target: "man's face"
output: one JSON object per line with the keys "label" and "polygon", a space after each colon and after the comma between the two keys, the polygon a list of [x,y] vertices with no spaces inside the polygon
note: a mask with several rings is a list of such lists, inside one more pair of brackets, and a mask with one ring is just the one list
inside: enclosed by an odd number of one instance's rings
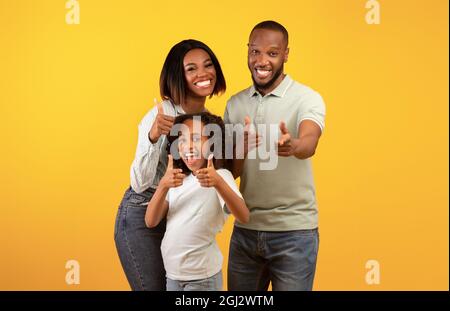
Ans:
{"label": "man's face", "polygon": [[268,93],[278,86],[283,79],[284,62],[287,62],[289,50],[285,38],[281,32],[267,29],[256,29],[251,34],[248,46],[248,66],[251,72],[254,85],[259,91],[265,94]]}

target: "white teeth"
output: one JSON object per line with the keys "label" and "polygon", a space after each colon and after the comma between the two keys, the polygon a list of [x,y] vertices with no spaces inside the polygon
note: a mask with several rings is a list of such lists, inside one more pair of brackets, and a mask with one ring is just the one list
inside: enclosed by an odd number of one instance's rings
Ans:
{"label": "white teeth", "polygon": [[200,86],[198,87],[202,87],[209,86],[211,84],[211,80],[205,80],[207,81],[203,81],[195,83],[195,85]]}
{"label": "white teeth", "polygon": [[269,70],[265,70],[257,69],[257,73],[261,76],[266,77],[268,76],[270,72]]}
{"label": "white teeth", "polygon": [[186,153],[184,154],[186,159],[187,158],[198,156],[197,155],[197,153],[195,152],[189,152],[191,153]]}

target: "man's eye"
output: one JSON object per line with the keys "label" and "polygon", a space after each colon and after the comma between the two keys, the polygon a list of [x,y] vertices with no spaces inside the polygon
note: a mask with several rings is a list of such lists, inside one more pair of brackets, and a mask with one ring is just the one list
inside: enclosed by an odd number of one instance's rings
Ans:
{"label": "man's eye", "polygon": [[277,53],[273,52],[269,54],[271,57],[275,57],[279,54]]}
{"label": "man's eye", "polygon": [[251,54],[255,55],[259,52],[258,51],[254,50],[251,50]]}

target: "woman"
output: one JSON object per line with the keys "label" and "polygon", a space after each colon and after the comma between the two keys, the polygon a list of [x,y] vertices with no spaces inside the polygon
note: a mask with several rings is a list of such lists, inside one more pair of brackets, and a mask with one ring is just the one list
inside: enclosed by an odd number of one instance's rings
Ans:
{"label": "woman", "polygon": [[157,227],[147,228],[145,222],[146,208],[154,193],[160,180],[165,173],[167,165],[167,138],[176,116],[187,113],[191,114],[205,111],[205,98],[224,93],[226,89],[226,83],[219,63],[215,55],[210,48],[200,41],[192,40],[185,40],[172,47],[167,56],[160,75],[160,91],[163,101],[159,103],[145,115],[139,126],[138,143],[135,158],[130,168],[131,185],[125,193],[121,203],[116,217],[114,238],[121,263],[132,290],[166,290],[166,275],[162,259],[160,247],[165,230],[165,220],[161,221]]}

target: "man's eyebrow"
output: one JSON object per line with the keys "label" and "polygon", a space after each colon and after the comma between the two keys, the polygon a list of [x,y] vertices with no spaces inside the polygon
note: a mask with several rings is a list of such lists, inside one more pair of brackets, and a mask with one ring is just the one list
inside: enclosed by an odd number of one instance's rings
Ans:
{"label": "man's eyebrow", "polygon": [[[272,45],[270,46],[269,47],[269,48],[274,49],[280,49],[282,48],[278,45]],[[252,47],[257,47],[257,45],[253,44],[248,45]]]}

